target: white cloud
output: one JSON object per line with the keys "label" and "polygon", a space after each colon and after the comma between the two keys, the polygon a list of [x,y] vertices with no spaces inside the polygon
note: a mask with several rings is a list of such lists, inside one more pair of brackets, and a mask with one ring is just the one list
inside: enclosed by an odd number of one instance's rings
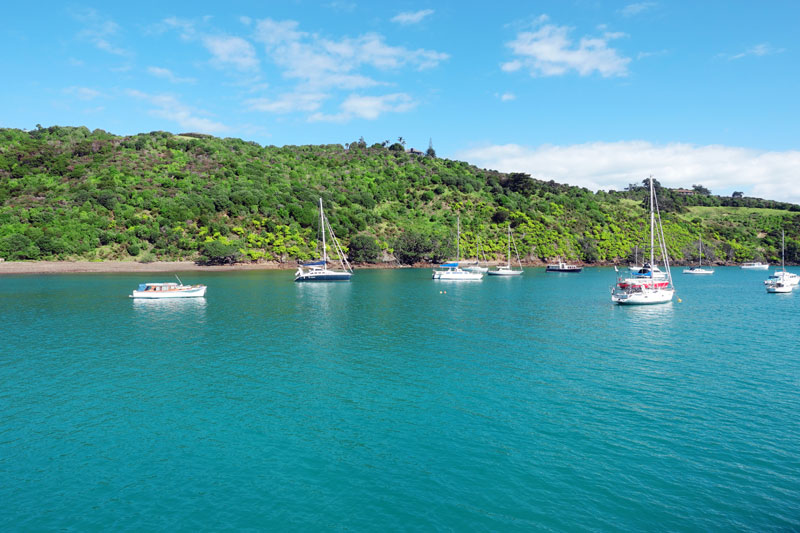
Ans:
{"label": "white cloud", "polygon": [[342,98],[344,92],[391,85],[377,78],[384,72],[393,72],[409,68],[421,70],[435,67],[449,58],[449,54],[425,49],[411,49],[387,44],[383,36],[375,33],[368,33],[355,37],[329,38],[300,30],[297,21],[265,19],[255,22],[254,39],[263,44],[266,54],[279,69],[283,78],[295,85],[278,97],[250,99],[246,103],[250,109],[278,113],[297,111],[313,112],[309,121],[343,122],[355,118],[374,119],[386,112],[405,112],[417,106],[410,96],[401,92],[380,96],[365,96],[350,94],[341,101],[337,113],[327,113],[319,110],[325,100],[335,101]]}
{"label": "white cloud", "polygon": [[336,0],[336,1],[329,2],[326,6],[327,8],[339,11],[350,12],[354,11],[359,6],[354,2],[344,1],[340,1]]}
{"label": "white cloud", "polygon": [[572,28],[545,23],[550,19],[543,15],[534,22],[534,31],[519,32],[514,40],[506,44],[516,57],[512,60],[501,65],[502,71],[513,72],[525,67],[534,76],[558,76],[574,70],[582,76],[587,76],[595,72],[605,77],[627,75],[627,68],[630,58],[621,56],[616,49],[609,47],[609,41],[622,37],[625,34],[606,32],[600,37],[582,37],[576,44],[568,37]]}
{"label": "white cloud", "polygon": [[499,96],[500,100],[504,102],[516,100],[516,95],[512,93],[507,92],[500,95]]}
{"label": "white cloud", "polygon": [[263,19],[256,24],[256,40],[264,44],[267,53],[282,70],[284,78],[295,79],[308,87],[321,88],[336,88],[348,90],[371,87],[382,83],[360,72],[360,68],[369,67],[387,71],[409,67],[421,70],[434,67],[449,58],[449,54],[423,49],[413,50],[387,45],[382,36],[374,33],[365,34],[356,38],[344,38],[337,40],[323,38],[318,35],[299,31],[297,21],[277,21],[270,19]]}
{"label": "white cloud", "polygon": [[172,83],[194,83],[197,81],[193,78],[182,78],[175,75],[171,70],[165,68],[159,67],[151,66],[147,68],[147,72],[152,75],[156,77],[166,79]]}
{"label": "white cloud", "polygon": [[425,18],[433,14],[435,12],[430,9],[427,9],[414,12],[404,12],[400,13],[391,19],[392,22],[398,23],[404,25],[416,24],[420,22]]}
{"label": "white cloud", "polygon": [[212,62],[220,66],[226,66],[231,65],[238,70],[243,71],[250,71],[257,70],[259,66],[259,62],[256,56],[255,48],[247,41],[239,37],[219,36],[206,36],[201,39],[203,44],[213,57]]}
{"label": "white cloud", "polygon": [[633,3],[626,6],[622,9],[620,11],[623,16],[628,17],[634,16],[639,14],[647,10],[654,8],[658,4],[655,2],[639,2],[637,3]]}
{"label": "white cloud", "polygon": [[193,22],[171,17],[163,20],[163,25],[168,28],[180,30],[180,37],[187,41],[195,39],[198,33]]}
{"label": "white cloud", "polygon": [[695,184],[701,184],[716,193],[726,195],[735,190],[743,191],[746,195],[776,200],[800,203],[800,151],[769,152],[737,147],[714,145],[701,146],[681,143],[659,145],[644,141],[626,141],[611,143],[600,142],[562,146],[544,145],[536,147],[526,147],[514,144],[490,146],[464,151],[457,156],[481,167],[507,172],[526,172],[536,178],[585,187],[594,190],[620,190],[631,183],[638,183],[651,174],[666,187],[688,187]]}
{"label": "white cloud", "polygon": [[111,19],[106,18],[101,15],[94,9],[86,9],[73,13],[73,17],[85,26],[78,34],[79,38],[91,42],[96,48],[115,55],[128,56],[129,52],[113,44],[112,41],[119,33],[119,25]]}
{"label": "white cloud", "polygon": [[265,98],[258,98],[247,100],[245,103],[250,110],[277,113],[287,113],[300,111],[307,112],[317,111],[328,95],[321,93],[288,93],[280,96],[278,99],[272,100]]}
{"label": "white cloud", "polygon": [[148,102],[154,107],[148,112],[152,115],[177,123],[181,128],[197,132],[213,134],[228,131],[228,127],[221,123],[199,116],[204,112],[195,110],[183,104],[174,96],[165,94],[149,94],[134,90],[128,90],[127,94],[134,98]]}
{"label": "white cloud", "polygon": [[310,117],[309,121],[344,122],[353,118],[360,118],[368,120],[374,120],[384,113],[395,112],[406,112],[416,107],[417,103],[408,95],[404,93],[396,93],[382,96],[372,96],[350,95],[341,105],[341,111],[333,115],[317,113]]}
{"label": "white cloud", "polygon": [[741,53],[730,55],[722,54],[723,57],[726,57],[730,60],[735,60],[747,57],[758,57],[782,53],[786,49],[773,47],[768,43],[761,43],[750,48]]}
{"label": "white cloud", "polygon": [[65,93],[72,95],[76,97],[81,100],[90,101],[102,96],[102,94],[96,90],[90,88],[73,86],[64,90]]}

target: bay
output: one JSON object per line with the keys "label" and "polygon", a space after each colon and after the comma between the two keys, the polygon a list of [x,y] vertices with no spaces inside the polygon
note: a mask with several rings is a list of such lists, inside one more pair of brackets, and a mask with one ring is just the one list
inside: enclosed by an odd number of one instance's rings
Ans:
{"label": "bay", "polygon": [[290,272],[183,273],[183,282],[208,284],[207,298],[181,301],[138,301],[126,297],[140,281],[168,281],[170,276],[103,274],[1,277],[0,282],[0,525],[3,530],[219,530],[224,529],[393,530],[796,530],[800,528],[800,360],[797,327],[800,294],[766,294],[762,282],[767,274],[722,267],[711,277],[676,276],[676,301],[653,307],[621,307],[610,304],[611,269],[591,268],[580,274],[551,274],[531,267],[520,279],[488,278],[474,283],[432,281],[429,269],[359,270],[350,283],[294,284]]}

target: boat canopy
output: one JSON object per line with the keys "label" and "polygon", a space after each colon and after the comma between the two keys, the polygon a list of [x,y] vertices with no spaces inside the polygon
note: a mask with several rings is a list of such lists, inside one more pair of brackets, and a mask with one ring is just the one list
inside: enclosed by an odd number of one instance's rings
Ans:
{"label": "boat canopy", "polygon": [[318,261],[301,263],[302,266],[323,266],[327,264],[327,261],[323,260]]}
{"label": "boat canopy", "polygon": [[449,263],[441,264],[440,267],[445,268],[457,268],[459,264],[456,262],[453,262]]}

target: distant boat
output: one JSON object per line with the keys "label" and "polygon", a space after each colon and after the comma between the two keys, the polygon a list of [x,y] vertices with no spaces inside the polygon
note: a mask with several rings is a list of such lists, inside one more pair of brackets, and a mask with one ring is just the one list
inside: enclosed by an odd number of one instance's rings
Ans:
{"label": "distant boat", "polygon": [[[663,233],[663,229],[658,211],[656,194],[654,189],[652,176],[650,176],[650,261],[631,277],[618,277],[616,284],[612,287],[611,296],[612,302],[622,305],[638,305],[668,303],[672,300],[674,293],[666,246]],[[655,264],[655,256],[654,252],[656,240],[665,266],[665,271],[661,271]]]}
{"label": "distant boat", "polygon": [[[473,262],[466,265],[468,266],[461,266],[462,269],[469,272],[478,273],[485,273],[489,270],[488,267],[482,266],[480,264],[480,257],[481,253],[480,244],[480,238],[479,235],[476,239],[476,260]],[[484,255],[484,263],[486,259]]]}
{"label": "distant boat", "polygon": [[[320,211],[320,227],[322,251],[320,260],[301,264],[295,274],[294,282],[327,281],[349,281],[352,275],[352,269],[323,211],[322,201],[321,197],[319,201]],[[326,244],[326,229],[330,234],[332,246],[338,255],[341,270],[336,270],[328,269],[327,265],[329,263]],[[304,267],[310,267],[305,271]]]}
{"label": "distant boat", "polygon": [[446,263],[439,266],[440,270],[434,270],[432,274],[432,279],[437,280],[462,281],[476,281],[481,280],[483,276],[483,272],[472,272],[460,268],[458,261],[460,254],[460,215],[457,220],[457,257],[455,262]]}
{"label": "distant boat", "polygon": [[152,282],[140,284],[137,289],[133,291],[129,297],[139,299],[164,299],[204,297],[207,287],[204,285],[184,285],[178,277],[178,283],[172,282]]}
{"label": "distant boat", "polygon": [[496,270],[489,270],[487,275],[498,276],[517,276],[523,273],[521,262],[514,243],[514,248],[520,268],[517,270],[512,269],[510,260],[511,256],[511,247],[513,242],[513,238],[511,234],[510,223],[508,226],[508,243],[507,264],[498,266]]}
{"label": "distant boat", "polygon": [[697,267],[692,267],[683,270],[683,274],[687,274],[706,275],[715,273],[713,269],[706,269],[702,268],[702,241],[700,237],[699,242],[699,262]]}
{"label": "distant boat", "polygon": [[550,264],[546,266],[546,272],[558,272],[575,273],[579,273],[582,271],[582,267],[574,265],[568,264],[560,261],[555,264]]}
{"label": "distant boat", "polygon": [[638,246],[635,246],[634,255],[634,260],[633,264],[630,264],[628,268],[631,272],[635,272],[641,269],[642,267],[643,266],[638,264]]}
{"label": "distant boat", "polygon": [[437,280],[462,281],[480,281],[484,274],[480,272],[472,272],[461,269],[456,261],[439,265],[440,270],[433,270],[432,279]]}
{"label": "distant boat", "polygon": [[782,270],[777,272],[766,281],[765,280],[766,290],[769,293],[790,293],[800,280],[796,274],[786,272],[785,267],[785,242],[784,233],[782,230]]}
{"label": "distant boat", "polygon": [[755,270],[768,270],[770,264],[758,262],[747,262],[740,265],[740,269]]}

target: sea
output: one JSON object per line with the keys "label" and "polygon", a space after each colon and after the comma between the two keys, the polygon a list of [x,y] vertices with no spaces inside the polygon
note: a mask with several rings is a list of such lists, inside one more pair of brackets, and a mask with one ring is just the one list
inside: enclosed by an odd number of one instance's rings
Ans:
{"label": "sea", "polygon": [[182,282],[207,284],[206,298],[168,301],[131,300],[128,296],[142,281],[172,281],[173,274],[8,275],[0,277],[0,531],[800,531],[800,293],[767,294],[762,283],[768,273],[718,267],[713,276],[684,276],[674,268],[676,298],[663,306],[622,307],[609,301],[614,269],[590,267],[579,274],[545,273],[543,268],[527,268],[521,278],[486,277],[480,282],[433,281],[427,269],[357,270],[350,282],[296,284],[291,271],[180,272]]}

